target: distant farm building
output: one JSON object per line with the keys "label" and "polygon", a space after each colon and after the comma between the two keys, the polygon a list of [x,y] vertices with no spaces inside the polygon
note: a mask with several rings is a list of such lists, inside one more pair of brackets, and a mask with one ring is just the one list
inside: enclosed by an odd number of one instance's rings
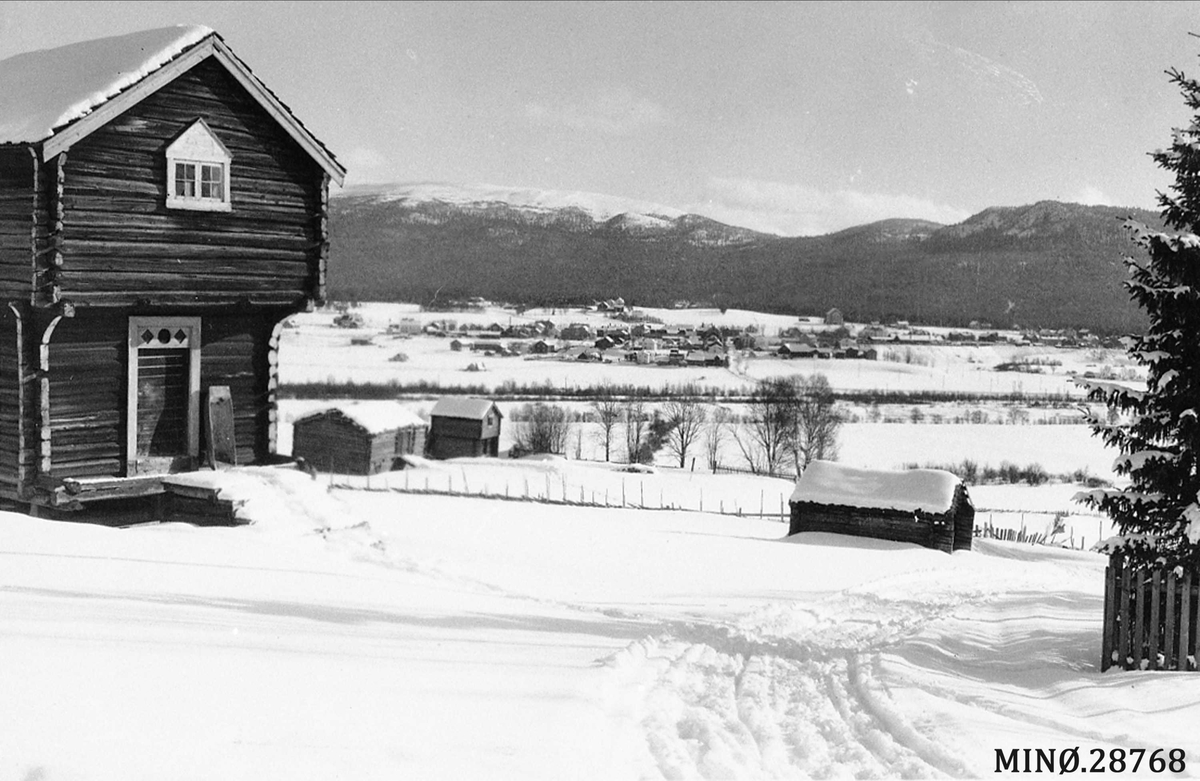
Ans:
{"label": "distant farm building", "polygon": [[829,532],[911,543],[946,552],[970,549],[974,532],[974,508],[964,483],[950,472],[926,469],[895,471],[855,469],[824,461],[815,461],[806,468],[790,499],[791,515],[789,534],[804,532]]}
{"label": "distant farm building", "polygon": [[317,470],[346,474],[374,474],[399,468],[403,455],[423,455],[429,424],[396,401],[364,401],[316,411],[295,421],[293,439],[293,456],[302,459]]}
{"label": "distant farm building", "polygon": [[436,403],[431,413],[428,450],[430,457],[437,459],[478,456],[498,456],[502,414],[496,404],[486,399],[455,397],[444,397]]}
{"label": "distant farm building", "polygon": [[844,325],[844,318],[840,310],[836,308],[832,308],[825,314],[824,321],[826,325]]}

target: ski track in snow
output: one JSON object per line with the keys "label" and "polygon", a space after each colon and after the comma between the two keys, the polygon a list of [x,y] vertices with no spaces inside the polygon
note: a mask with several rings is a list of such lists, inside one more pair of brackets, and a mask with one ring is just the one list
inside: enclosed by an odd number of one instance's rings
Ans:
{"label": "ski track in snow", "polygon": [[[962,777],[970,774],[963,764],[920,733],[892,706],[886,689],[877,678],[878,651],[905,640],[933,621],[966,605],[962,599],[939,599],[935,594],[919,600],[893,601],[852,590],[817,605],[770,603],[732,627],[707,624],[665,623],[661,634],[635,642],[602,662],[610,674],[608,704],[614,715],[637,721],[657,775],[667,778],[848,777]],[[986,600],[992,595],[980,592],[975,599]]]}

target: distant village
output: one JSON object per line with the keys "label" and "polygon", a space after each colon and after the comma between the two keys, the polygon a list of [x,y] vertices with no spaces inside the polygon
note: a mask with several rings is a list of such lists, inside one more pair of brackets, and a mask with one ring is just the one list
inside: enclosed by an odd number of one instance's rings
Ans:
{"label": "distant village", "polygon": [[[998,330],[983,322],[972,322],[967,330],[924,327],[904,321],[862,324],[847,323],[840,310],[833,307],[821,317],[799,318],[796,325],[767,334],[752,325],[741,328],[712,325],[688,327],[666,325],[633,309],[620,298],[594,302],[589,311],[607,315],[613,324],[600,326],[581,322],[562,324],[546,318],[517,324],[459,322],[451,316],[428,322],[409,317],[390,324],[386,333],[396,337],[429,336],[447,338],[448,350],[479,353],[486,357],[534,355],[583,362],[625,362],[645,365],[729,367],[731,354],[772,354],[788,359],[839,360],[844,359],[879,360],[881,346],[921,345],[925,346],[987,344],[1037,345],[1068,348],[1121,348],[1116,337],[1101,337],[1085,329]],[[351,329],[363,327],[363,319],[349,307],[342,305],[334,324]],[[481,299],[472,299],[445,306],[441,311],[479,311],[495,305]],[[687,302],[680,302],[676,308],[687,308]]]}

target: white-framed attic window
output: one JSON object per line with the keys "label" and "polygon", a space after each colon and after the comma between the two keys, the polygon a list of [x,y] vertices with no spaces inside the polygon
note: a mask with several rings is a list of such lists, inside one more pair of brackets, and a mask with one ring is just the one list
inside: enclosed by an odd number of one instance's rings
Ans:
{"label": "white-framed attic window", "polygon": [[167,147],[166,154],[167,187],[166,206],[170,208],[210,211],[230,211],[230,165],[232,157],[228,150],[202,119],[198,119]]}

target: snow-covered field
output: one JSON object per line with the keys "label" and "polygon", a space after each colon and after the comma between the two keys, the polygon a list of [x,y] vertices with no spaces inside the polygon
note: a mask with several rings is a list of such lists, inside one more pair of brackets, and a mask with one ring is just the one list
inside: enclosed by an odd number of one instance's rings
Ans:
{"label": "snow-covered field", "polygon": [[[983,777],[995,774],[998,750],[1078,747],[1087,767],[1106,748],[1200,750],[1192,723],[1200,714],[1200,676],[1099,671],[1103,558],[1084,551],[976,540],[975,550],[949,555],[900,544],[821,534],[787,536],[779,513],[793,487],[790,481],[671,468],[665,453],[652,471],[574,460],[459,459],[361,479],[258,468],[195,478],[220,481],[252,526],[205,529],[173,524],[111,529],[0,513],[0,781],[122,779],[518,779]],[[484,373],[462,371],[474,357],[433,338],[399,339],[380,333],[401,317],[441,318],[397,305],[363,305],[364,331],[333,329],[328,311],[305,316],[284,333],[282,381],[438,381],[445,385],[519,383],[670,385],[695,381],[734,390],[761,376],[820,368],[838,388],[1063,391],[1070,371],[1125,369],[1118,355],[1058,350],[1046,375],[998,373],[994,364],[1041,354],[1028,346],[913,348],[912,362],[825,361],[816,368],[762,357],[725,369],[674,369],[497,358]],[[913,463],[1040,464],[1053,475],[1081,470],[1110,479],[1113,456],[1081,425],[922,425],[875,420],[861,407],[840,435],[841,463],[889,470]],[[1056,518],[1064,526],[1055,541],[1082,546],[1111,533],[1108,522],[1071,502],[1078,485],[972,485],[978,523],[1049,532]],[[736,312],[655,311],[668,324],[756,324],[768,332],[796,324],[796,319]],[[1014,418],[1007,408],[982,401],[922,407],[926,420],[977,411],[993,422]],[[330,402],[284,400],[278,449],[290,453],[291,420]],[[602,458],[597,434],[584,423],[573,442],[584,459]],[[529,312],[571,323],[599,315]],[[350,346],[349,339],[373,331],[375,345]],[[413,412],[428,413],[429,399],[404,402]],[[511,444],[515,421],[507,420],[502,449]]]}
{"label": "snow-covered field", "polygon": [[[1120,351],[1069,349],[1001,344],[970,346],[884,346],[880,348],[896,360],[787,360],[765,355],[736,359],[729,369],[706,367],[665,367],[617,362],[606,364],[565,361],[555,356],[487,357],[468,351],[452,352],[449,339],[426,336],[403,338],[385,333],[389,325],[408,319],[422,324],[447,318],[459,323],[518,325],[549,318],[561,326],[577,322],[610,327],[616,322],[600,313],[577,310],[531,310],[519,315],[497,308],[472,312],[420,312],[416,306],[397,304],[365,304],[354,310],[365,321],[362,329],[342,329],[331,326],[336,312],[319,311],[294,318],[296,327],[285,330],[281,350],[281,382],[427,382],[449,387],[478,384],[492,389],[506,382],[576,388],[611,383],[663,387],[694,383],[730,391],[746,390],[758,379],[794,373],[823,372],[835,389],[865,391],[959,391],[983,394],[1061,394],[1077,398],[1083,394],[1069,379],[1075,372],[1127,369],[1127,362]],[[774,337],[783,328],[802,325],[797,318],[736,310],[655,310],[642,311],[671,326],[757,326],[761,332]],[[1040,373],[994,371],[996,366],[1016,361],[1048,361]],[[483,365],[485,371],[467,371],[471,364]],[[401,352],[408,357],[404,362],[391,360]],[[825,326],[804,323],[804,327],[819,330]],[[351,344],[371,336],[371,344]]]}
{"label": "snow-covered field", "polygon": [[1200,715],[1200,676],[1098,671],[1103,559],[1085,552],[977,541],[975,551],[948,555],[906,545],[812,533],[785,540],[781,523],[693,512],[571,507],[539,503],[328,489],[323,481],[285,470],[252,470],[229,483],[256,524],[235,529],[163,525],[114,530],[0,513],[0,779],[199,779],[984,777],[996,771],[996,749],[1079,747],[1086,765],[1090,749],[1184,747],[1192,758],[1200,748],[1192,724]]}

